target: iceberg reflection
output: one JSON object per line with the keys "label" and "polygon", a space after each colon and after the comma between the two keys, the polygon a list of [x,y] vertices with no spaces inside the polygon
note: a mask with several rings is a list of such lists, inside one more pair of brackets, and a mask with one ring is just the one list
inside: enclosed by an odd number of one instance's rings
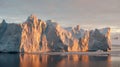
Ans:
{"label": "iceberg reflection", "polygon": [[95,56],[81,55],[45,55],[41,54],[43,55],[39,54],[20,54],[20,67],[82,67],[80,66],[85,67],[111,67],[111,57],[110,55],[106,56]]}

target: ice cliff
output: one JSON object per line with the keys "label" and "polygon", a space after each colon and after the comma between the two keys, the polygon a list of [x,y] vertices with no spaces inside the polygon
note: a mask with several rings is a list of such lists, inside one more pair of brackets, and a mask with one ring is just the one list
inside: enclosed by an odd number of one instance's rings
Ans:
{"label": "ice cliff", "polygon": [[106,51],[111,50],[110,32],[110,28],[97,29],[93,30],[87,30],[81,29],[79,25],[78,25],[75,27],[63,28],[57,23],[51,20],[43,21],[42,20],[37,18],[36,16],[32,15],[30,16],[29,16],[27,20],[23,23],[22,24],[8,23],[4,20],[0,24],[0,52],[68,52],[81,51],[98,50],[102,50]]}

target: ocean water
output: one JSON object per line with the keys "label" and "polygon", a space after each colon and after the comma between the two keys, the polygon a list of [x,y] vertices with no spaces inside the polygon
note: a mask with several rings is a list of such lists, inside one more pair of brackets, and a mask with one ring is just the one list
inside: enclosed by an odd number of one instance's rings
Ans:
{"label": "ocean water", "polygon": [[104,54],[98,55],[100,54],[93,54],[95,55],[91,54],[94,52],[84,53],[80,54],[79,52],[74,54],[73,53],[71,54],[72,53],[66,54],[42,54],[36,53],[38,54],[33,53],[35,54],[23,53],[25,54],[21,53],[0,53],[0,67],[120,67],[120,46],[118,45],[114,45],[112,48],[112,52],[109,54]]}

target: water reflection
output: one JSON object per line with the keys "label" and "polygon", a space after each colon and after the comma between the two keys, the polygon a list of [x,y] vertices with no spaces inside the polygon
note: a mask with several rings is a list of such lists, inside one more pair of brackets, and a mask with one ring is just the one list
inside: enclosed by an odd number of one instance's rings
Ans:
{"label": "water reflection", "polygon": [[56,64],[60,62],[64,57],[63,57],[59,55],[45,55],[31,54],[20,54],[20,67],[51,67],[49,66],[53,67],[56,67]]}
{"label": "water reflection", "polygon": [[95,56],[81,55],[47,55],[33,54],[20,54],[20,67],[111,67],[111,56]]}
{"label": "water reflection", "polygon": [[[115,62],[112,61],[111,63],[111,58],[110,54],[109,56],[96,56],[80,55],[49,55],[33,54],[14,54],[0,53],[0,67],[112,67],[112,64],[110,64]],[[114,64],[115,66],[118,65],[116,66],[120,65],[119,63],[118,64]],[[120,62],[119,60],[118,63],[119,62]]]}
{"label": "water reflection", "polygon": [[0,67],[19,67],[19,62],[20,64],[19,59],[19,54],[10,54],[4,53],[0,53]]}

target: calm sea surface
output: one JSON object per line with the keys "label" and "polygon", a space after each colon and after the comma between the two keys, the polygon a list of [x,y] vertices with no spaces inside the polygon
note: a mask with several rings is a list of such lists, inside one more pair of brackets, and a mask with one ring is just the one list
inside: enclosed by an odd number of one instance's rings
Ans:
{"label": "calm sea surface", "polygon": [[120,67],[120,56],[119,52],[116,51],[120,51],[120,46],[114,45],[116,46],[113,46],[112,50],[117,53],[106,55],[86,55],[72,54],[54,55],[38,54],[33,54],[23,53],[25,54],[17,53],[13,54],[7,53],[0,53],[0,67]]}

